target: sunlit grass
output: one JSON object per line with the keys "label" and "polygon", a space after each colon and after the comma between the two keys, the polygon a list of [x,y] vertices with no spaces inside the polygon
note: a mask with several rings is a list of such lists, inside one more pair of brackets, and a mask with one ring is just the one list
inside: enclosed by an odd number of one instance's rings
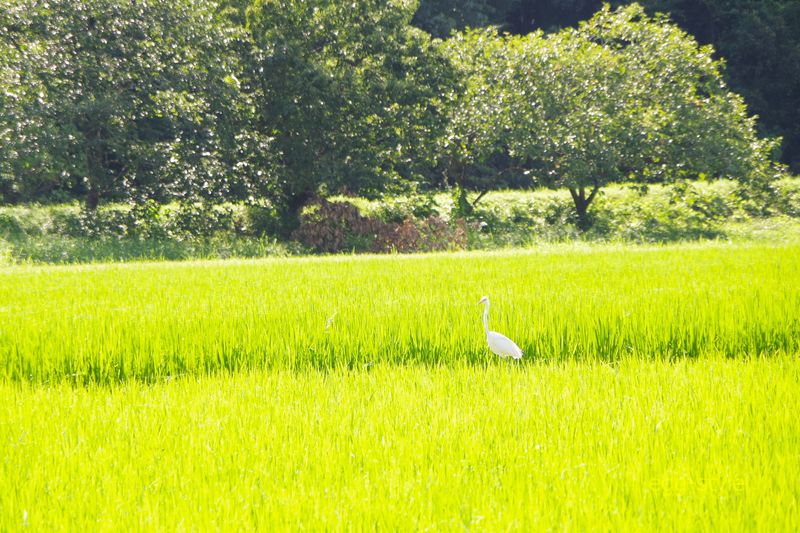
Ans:
{"label": "sunlit grass", "polygon": [[616,360],[622,357],[669,358],[718,354],[730,356],[799,352],[800,333],[800,244],[735,246],[706,244],[673,247],[557,246],[503,253],[179,263],[150,263],[70,267],[12,267],[0,269],[0,375],[13,380],[113,383],[132,378],[154,381],[169,377],[251,369],[358,368],[375,363],[459,364],[484,362],[487,358],[477,301],[484,294],[492,299],[490,326],[514,339],[527,354],[526,360]]}
{"label": "sunlit grass", "polygon": [[[407,256],[379,256],[0,268],[0,530],[352,530],[709,530],[793,531],[800,527],[800,417],[800,244],[708,244],[662,247],[555,245],[517,251]],[[516,340],[527,354],[521,362],[499,360],[486,351],[477,300],[485,294],[492,298],[490,326]]]}
{"label": "sunlit grass", "polygon": [[303,527],[314,530],[555,530],[793,531],[800,527],[800,417],[800,363],[796,357],[777,356],[764,359],[699,358],[668,362],[627,358],[615,364],[576,361],[553,364],[421,367],[377,364],[368,371],[262,371],[226,376],[180,379],[151,386],[134,382],[112,387],[6,383],[0,390],[0,530],[48,530],[295,530]]}

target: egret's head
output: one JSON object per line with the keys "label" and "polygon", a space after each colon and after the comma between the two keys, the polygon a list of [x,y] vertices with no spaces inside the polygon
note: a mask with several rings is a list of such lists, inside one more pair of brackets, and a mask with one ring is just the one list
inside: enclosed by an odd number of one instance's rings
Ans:
{"label": "egret's head", "polygon": [[484,304],[488,302],[488,298],[489,297],[486,296],[482,297],[478,304]]}

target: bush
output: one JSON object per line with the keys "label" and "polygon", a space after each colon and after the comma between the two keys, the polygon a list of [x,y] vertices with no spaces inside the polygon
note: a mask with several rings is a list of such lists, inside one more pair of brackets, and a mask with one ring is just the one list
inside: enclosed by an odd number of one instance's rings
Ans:
{"label": "bush", "polygon": [[296,240],[317,252],[324,253],[335,253],[343,251],[377,251],[385,237],[391,230],[391,225],[376,219],[364,217],[359,213],[358,208],[348,202],[331,202],[327,200],[321,199],[306,209],[301,216],[300,226],[293,232],[292,237]]}
{"label": "bush", "polygon": [[5,239],[17,239],[24,236],[24,231],[17,219],[10,215],[0,213],[0,238]]}
{"label": "bush", "polygon": [[775,209],[778,213],[797,218],[800,217],[800,180],[781,180],[774,184],[776,194]]}
{"label": "bush", "polygon": [[413,218],[425,218],[433,216],[442,216],[443,209],[437,202],[434,196],[426,195],[413,194],[408,196],[391,198],[382,200],[378,205],[369,215],[372,217],[388,223],[400,224],[410,217]]}
{"label": "bush", "polygon": [[400,252],[424,252],[466,249],[470,241],[469,236],[470,229],[477,230],[477,226],[470,226],[464,218],[460,218],[449,224],[440,217],[432,215],[420,221],[415,220],[409,217],[400,225],[395,227],[389,242],[385,243],[386,251],[393,250]]}
{"label": "bush", "polygon": [[284,224],[277,210],[270,206],[256,205],[248,205],[244,211],[244,224],[243,233],[256,236],[274,236],[279,235]]}
{"label": "bush", "polygon": [[470,226],[463,218],[450,223],[435,214],[420,219],[407,215],[401,223],[387,222],[375,217],[368,217],[361,215],[357,207],[347,202],[332,202],[325,200],[319,200],[301,215],[301,225],[293,234],[293,238],[316,252],[323,253],[335,253],[347,251],[383,253],[394,251],[401,252],[438,251],[454,249],[464,249],[468,246],[470,229],[476,230],[477,226]]}

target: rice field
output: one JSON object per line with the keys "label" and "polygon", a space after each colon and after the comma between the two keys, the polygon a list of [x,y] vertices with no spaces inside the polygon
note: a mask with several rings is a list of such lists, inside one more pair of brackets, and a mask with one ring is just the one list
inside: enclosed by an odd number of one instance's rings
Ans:
{"label": "rice field", "polygon": [[[267,260],[0,268],[0,530],[365,530],[725,530],[788,531],[800,528],[800,250],[800,244],[704,244],[661,247],[557,246],[515,251],[414,256],[296,258]],[[490,327],[513,338],[527,354],[521,362],[500,360],[486,351],[478,299],[491,297]]]}
{"label": "rice field", "polygon": [[133,378],[145,381],[252,369],[357,368],[376,363],[445,365],[488,362],[478,300],[485,294],[491,298],[490,326],[516,340],[531,361],[592,360],[614,361],[623,357],[669,358],[715,354],[733,356],[800,352],[800,246],[735,246],[718,244],[669,247],[590,247],[556,246],[529,251],[408,256],[344,257],[184,263],[145,263],[60,267],[11,267],[0,269],[0,377],[37,382],[68,379],[83,383],[117,383]]}

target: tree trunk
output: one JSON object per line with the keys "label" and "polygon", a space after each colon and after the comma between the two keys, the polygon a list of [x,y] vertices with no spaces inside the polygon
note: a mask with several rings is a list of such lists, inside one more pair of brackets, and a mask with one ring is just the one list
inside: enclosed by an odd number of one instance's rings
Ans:
{"label": "tree trunk", "polygon": [[87,210],[95,212],[99,205],[101,196],[100,185],[104,171],[102,163],[102,157],[95,146],[88,147],[86,156],[88,164],[87,166],[88,174],[86,177],[86,184],[87,188],[85,202]]}
{"label": "tree trunk", "polygon": [[85,205],[88,211],[96,211],[99,205],[103,188],[103,182],[107,173],[103,149],[104,151],[101,129],[92,124],[88,124],[83,128],[85,139],[84,155],[86,159],[86,190]]}
{"label": "tree trunk", "polygon": [[99,205],[100,197],[96,187],[90,181],[88,190],[86,195],[85,202],[86,209],[93,212],[96,211]]}
{"label": "tree trunk", "polygon": [[594,199],[599,189],[599,185],[595,185],[587,197],[586,193],[586,189],[582,186],[576,189],[571,187],[569,189],[575,205],[577,216],[577,226],[580,231],[584,232],[591,228],[592,224],[592,220],[588,213],[588,207]]}
{"label": "tree trunk", "polygon": [[313,192],[309,190],[305,190],[298,193],[294,193],[287,196],[284,206],[279,210],[280,222],[280,226],[279,230],[280,236],[286,238],[290,237],[292,232],[299,227],[301,214],[303,209],[314,196]]}
{"label": "tree trunk", "polygon": [[487,188],[486,190],[480,191],[478,195],[471,203],[472,207],[475,208],[480,200],[489,192]]}

